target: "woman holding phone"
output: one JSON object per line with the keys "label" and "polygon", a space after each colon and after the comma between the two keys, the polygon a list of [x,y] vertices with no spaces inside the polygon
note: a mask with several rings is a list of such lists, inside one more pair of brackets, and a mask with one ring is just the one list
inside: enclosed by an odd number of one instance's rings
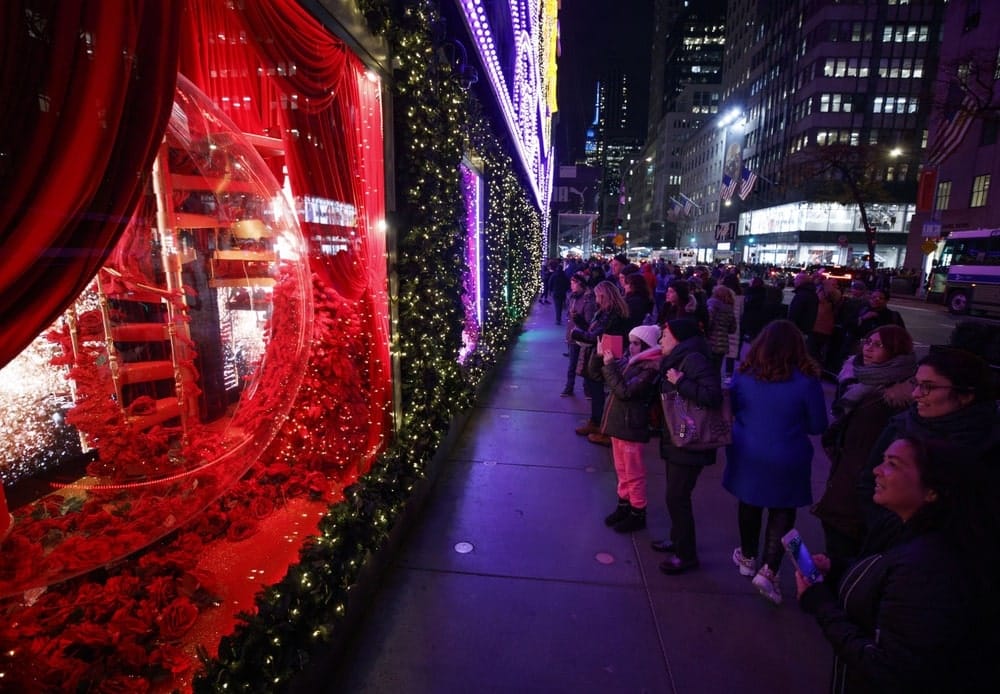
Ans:
{"label": "woman holding phone", "polygon": [[997,491],[989,479],[987,469],[970,451],[942,441],[903,436],[890,443],[875,471],[874,502],[892,513],[903,525],[903,531],[889,547],[866,547],[861,559],[846,567],[822,554],[812,558],[825,579],[812,583],[796,572],[800,609],[814,616],[835,653],[832,692],[963,692],[994,691],[997,684],[995,658],[996,638],[992,624],[998,613],[995,583],[998,561],[996,510],[988,495]]}

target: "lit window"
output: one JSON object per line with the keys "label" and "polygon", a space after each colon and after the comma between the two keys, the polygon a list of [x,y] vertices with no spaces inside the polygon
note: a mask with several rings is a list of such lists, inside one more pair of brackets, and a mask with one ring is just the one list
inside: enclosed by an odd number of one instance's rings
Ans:
{"label": "lit window", "polygon": [[948,210],[952,187],[952,181],[940,181],[937,186],[936,199],[935,205],[937,210]]}
{"label": "lit window", "polygon": [[990,183],[990,174],[976,176],[973,183],[970,207],[981,207],[985,206],[987,202]]}

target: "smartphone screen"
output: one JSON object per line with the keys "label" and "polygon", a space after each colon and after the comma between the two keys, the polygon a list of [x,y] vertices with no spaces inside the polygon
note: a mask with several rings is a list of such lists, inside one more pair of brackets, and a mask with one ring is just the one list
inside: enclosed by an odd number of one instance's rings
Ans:
{"label": "smartphone screen", "polygon": [[792,561],[798,570],[809,583],[816,583],[822,581],[822,575],[813,561],[810,553],[797,530],[793,529],[781,539]]}

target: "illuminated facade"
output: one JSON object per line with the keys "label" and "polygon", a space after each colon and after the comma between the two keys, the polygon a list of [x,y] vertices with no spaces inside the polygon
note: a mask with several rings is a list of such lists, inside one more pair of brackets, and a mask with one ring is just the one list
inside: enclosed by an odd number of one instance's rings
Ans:
{"label": "illuminated facade", "polygon": [[495,3],[487,3],[482,0],[456,0],[462,20],[474,45],[476,57],[485,74],[487,85],[503,121],[538,207],[547,210],[551,192],[554,161],[552,149],[552,117],[555,112],[556,62],[558,46],[558,0],[514,0],[509,3],[509,13]]}

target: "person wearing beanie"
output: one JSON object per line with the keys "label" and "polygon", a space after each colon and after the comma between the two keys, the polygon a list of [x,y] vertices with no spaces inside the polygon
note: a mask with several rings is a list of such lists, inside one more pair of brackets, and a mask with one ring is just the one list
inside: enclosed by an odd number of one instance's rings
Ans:
{"label": "person wearing beanie", "polygon": [[[670,539],[652,542],[653,549],[671,555],[658,566],[666,575],[675,575],[697,568],[699,562],[697,554],[692,495],[696,482],[704,467],[716,462],[716,449],[694,451],[678,448],[672,444],[668,433],[664,432],[660,440],[660,454],[666,464],[666,504],[671,523]],[[720,407],[722,402],[721,373],[713,367],[709,347],[697,322],[688,318],[678,318],[667,321],[660,340],[662,358],[661,367],[661,393],[669,393],[675,391],[686,400],[703,407]]]}
{"label": "person wearing beanie", "polygon": [[650,440],[649,412],[657,393],[661,356],[661,351],[657,344],[660,338],[660,329],[654,325],[640,325],[630,330],[628,350],[620,359],[615,359],[610,352],[603,352],[602,376],[609,391],[601,422],[601,433],[610,437],[613,461],[617,477],[618,503],[613,512],[605,518],[605,524],[621,534],[646,528],[646,472],[643,460],[643,447]]}

